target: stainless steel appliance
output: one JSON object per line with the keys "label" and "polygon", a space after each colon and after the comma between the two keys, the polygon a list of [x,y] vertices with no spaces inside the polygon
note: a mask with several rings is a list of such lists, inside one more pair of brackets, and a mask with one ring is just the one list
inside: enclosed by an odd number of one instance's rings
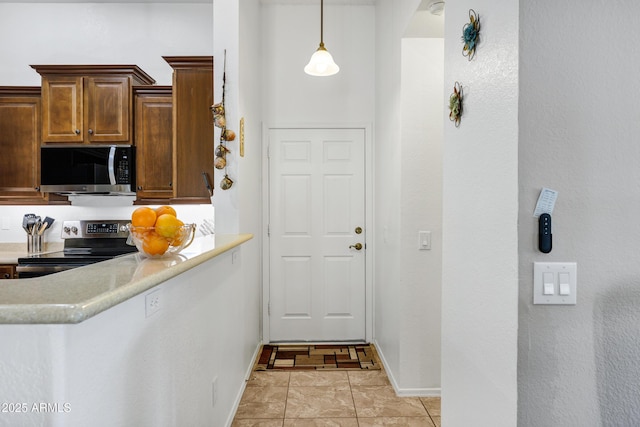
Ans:
{"label": "stainless steel appliance", "polygon": [[94,263],[110,259],[120,255],[136,252],[137,248],[126,243],[129,233],[126,224],[130,221],[122,220],[93,220],[81,221],[63,221],[61,235],[64,240],[63,250],[55,252],[36,254],[25,257],[19,258],[16,270],[18,278],[38,277]]}
{"label": "stainless steel appliance", "polygon": [[110,145],[104,146],[71,146],[48,145],[41,147],[41,191],[65,194],[122,194],[131,195],[135,194],[135,147]]}

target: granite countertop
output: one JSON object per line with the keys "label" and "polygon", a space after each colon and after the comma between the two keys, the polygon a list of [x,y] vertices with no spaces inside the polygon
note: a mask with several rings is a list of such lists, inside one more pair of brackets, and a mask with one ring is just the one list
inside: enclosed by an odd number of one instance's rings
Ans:
{"label": "granite countertop", "polygon": [[230,250],[251,239],[253,234],[237,234],[235,235],[211,235],[196,238],[192,244],[176,255],[158,259],[149,259],[138,253],[121,256],[110,260],[49,275],[36,278],[2,280],[0,284],[0,324],[54,324],[79,323],[137,295],[210,259]]}
{"label": "granite countertop", "polygon": [[[28,256],[26,243],[0,243],[0,264],[17,264],[19,258]],[[59,251],[63,249],[63,242],[47,242],[42,253]]]}

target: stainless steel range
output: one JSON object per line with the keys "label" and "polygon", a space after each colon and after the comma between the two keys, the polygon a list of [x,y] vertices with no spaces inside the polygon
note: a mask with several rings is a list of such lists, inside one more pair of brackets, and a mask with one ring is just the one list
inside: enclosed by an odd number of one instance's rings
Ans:
{"label": "stainless steel range", "polygon": [[36,254],[18,259],[18,264],[16,271],[19,278],[38,277],[110,259],[120,255],[136,252],[137,248],[126,243],[129,233],[126,224],[130,221],[122,220],[95,220],[81,221],[63,221],[61,235],[64,240],[63,251]]}

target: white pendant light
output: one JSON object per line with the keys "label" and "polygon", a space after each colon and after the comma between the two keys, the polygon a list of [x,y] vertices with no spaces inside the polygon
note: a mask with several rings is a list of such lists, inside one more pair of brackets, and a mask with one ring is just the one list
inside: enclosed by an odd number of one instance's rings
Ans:
{"label": "white pendant light", "polygon": [[331,54],[326,49],[323,42],[323,0],[321,0],[321,38],[319,47],[312,56],[308,64],[305,66],[304,71],[308,74],[314,76],[330,76],[339,72],[339,66],[334,61]]}

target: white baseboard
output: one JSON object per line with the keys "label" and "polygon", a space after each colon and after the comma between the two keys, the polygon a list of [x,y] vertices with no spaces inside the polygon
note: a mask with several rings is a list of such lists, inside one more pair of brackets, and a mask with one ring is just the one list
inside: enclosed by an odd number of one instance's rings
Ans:
{"label": "white baseboard", "polygon": [[231,427],[241,400],[246,388],[247,382],[249,379],[253,370],[254,364],[259,352],[262,347],[263,343],[259,342],[251,358],[251,361],[245,373],[244,380],[240,389],[234,401],[233,407],[225,424],[225,427]]}
{"label": "white baseboard", "polygon": [[385,358],[384,353],[380,345],[374,339],[374,343],[377,352],[386,372],[390,382],[398,396],[407,397],[437,397],[441,396],[441,388],[403,388],[399,386],[393,372],[390,368]]}

